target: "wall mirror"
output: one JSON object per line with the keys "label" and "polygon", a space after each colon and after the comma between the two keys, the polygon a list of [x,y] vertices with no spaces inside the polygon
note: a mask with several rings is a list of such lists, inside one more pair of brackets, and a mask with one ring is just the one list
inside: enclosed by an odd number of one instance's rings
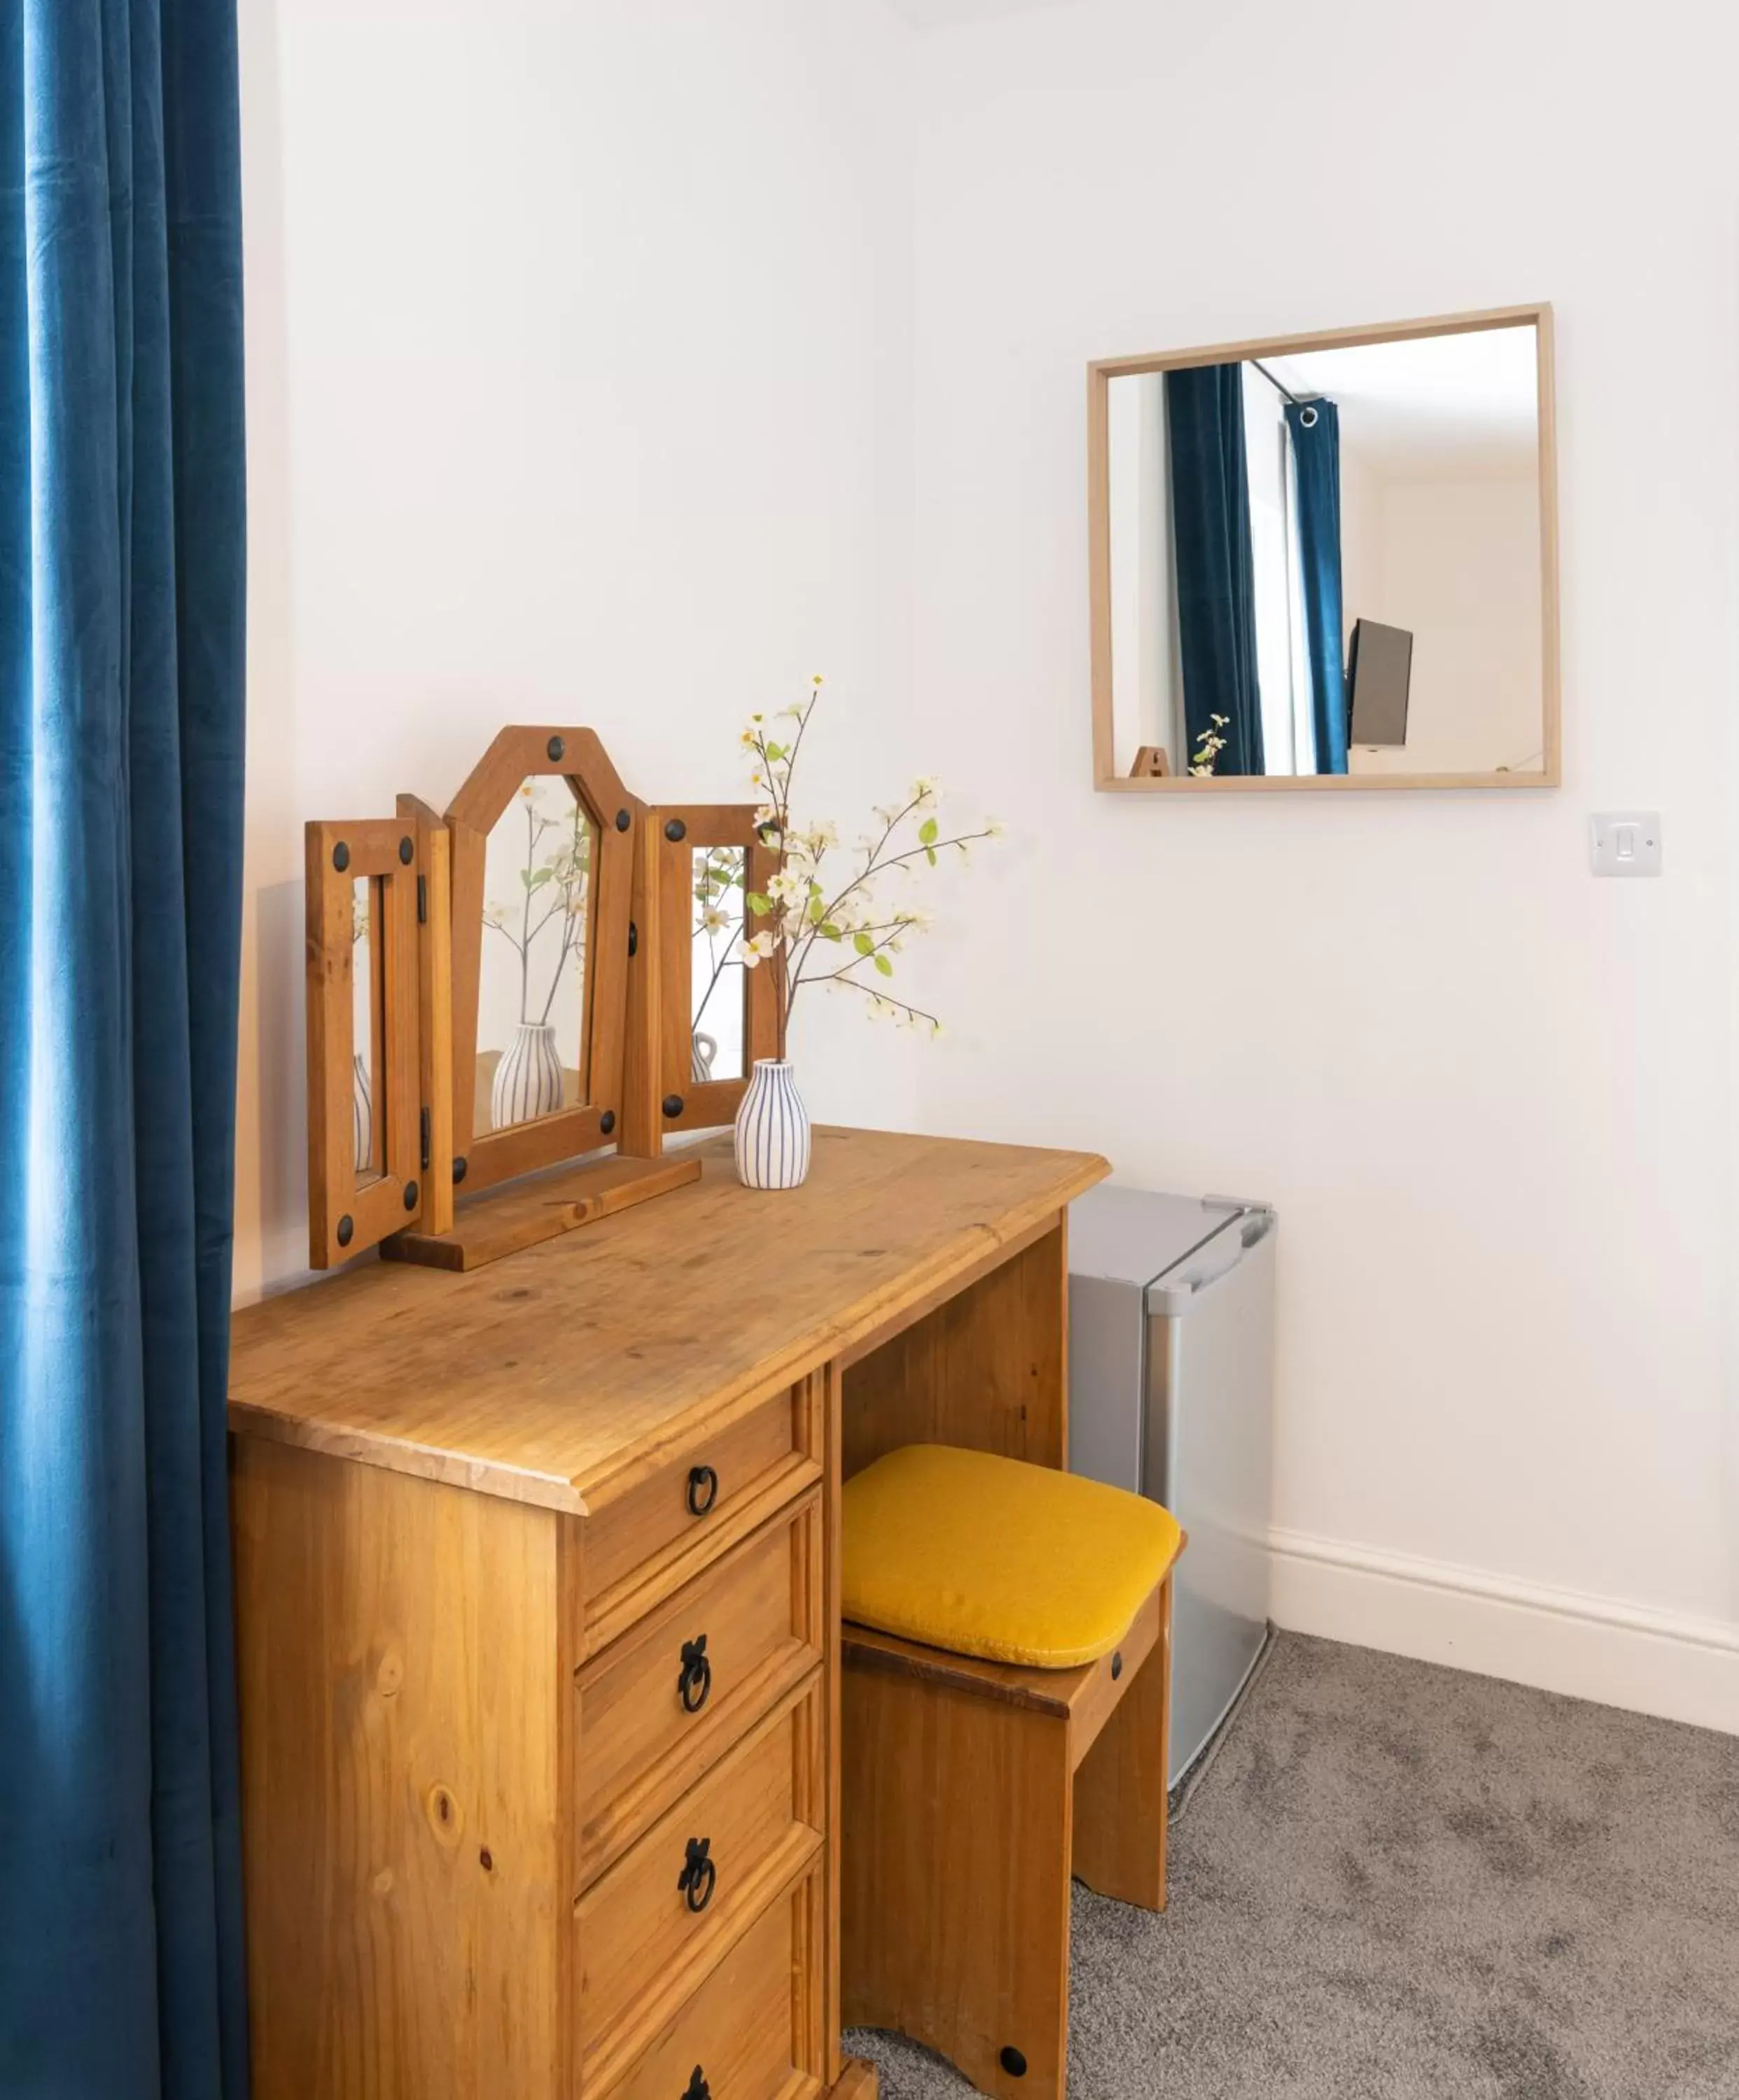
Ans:
{"label": "wall mirror", "polygon": [[1545,305],[1099,362],[1089,368],[1089,505],[1095,779],[1106,790],[1196,793],[1244,789],[1555,787],[1560,775],[1551,312]]}

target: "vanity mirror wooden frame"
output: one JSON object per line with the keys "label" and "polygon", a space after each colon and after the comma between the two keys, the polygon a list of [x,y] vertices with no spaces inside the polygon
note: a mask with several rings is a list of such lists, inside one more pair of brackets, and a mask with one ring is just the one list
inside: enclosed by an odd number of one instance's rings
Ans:
{"label": "vanity mirror wooden frame", "polygon": [[[452,1137],[454,1179],[473,1192],[568,1159],[610,1143],[620,1122],[628,1008],[629,939],[636,827],[643,808],[625,787],[594,732],[572,727],[513,727],[501,730],[446,811],[452,871]],[[567,781],[594,826],[596,862],[589,885],[584,1017],[578,1055],[580,1104],[499,1132],[476,1132],[474,1099],[487,846],[489,835],[526,779],[556,776]]]}
{"label": "vanity mirror wooden frame", "polygon": [[[1217,792],[1556,788],[1561,782],[1561,695],[1552,312],[1549,303],[1539,303],[1096,361],[1088,367],[1088,480],[1093,785],[1101,792],[1141,795]],[[1133,774],[1120,775],[1116,764],[1113,707],[1110,384],[1116,377],[1294,354],[1531,325],[1535,329],[1539,488],[1543,762],[1539,770],[1457,773],[1366,773],[1192,776],[1175,752],[1168,772],[1139,758]]]}
{"label": "vanity mirror wooden frame", "polygon": [[[659,977],[669,946],[646,902],[648,869],[657,874],[645,806],[627,790],[591,730],[543,726],[501,730],[443,816],[413,795],[399,797],[395,818],[307,825],[310,1263],[324,1269],[377,1246],[386,1259],[463,1272],[696,1180],[701,1167],[694,1156],[664,1156],[657,1101]],[[563,779],[592,823],[580,1039],[575,1048],[581,1101],[501,1131],[476,1129],[477,1043],[488,835],[527,779]],[[360,1121],[354,1043],[355,883],[371,880],[370,964],[378,970],[371,1071],[385,1130],[382,1175],[358,1176]],[[687,809],[682,814],[728,844],[747,834],[753,811]],[[684,919],[678,951],[685,964],[691,927]]]}
{"label": "vanity mirror wooden frame", "polygon": [[[310,823],[306,832],[310,1261],[323,1268],[369,1248],[422,1216],[423,1182],[417,896],[422,874],[415,826],[393,818]],[[355,1158],[355,885],[369,881],[373,1046],[369,1064],[373,1114],[382,1117],[382,1172],[364,1178]]]}
{"label": "vanity mirror wooden frame", "polygon": [[[695,1079],[693,1064],[694,854],[708,848],[740,848],[744,853],[744,892],[763,894],[778,866],[777,854],[763,843],[756,828],[754,805],[669,805],[647,811],[656,857],[660,990],[658,1030],[660,1118],[665,1130],[701,1130],[734,1122],[756,1060],[777,1057],[776,957],[744,972],[744,1069],[739,1077]],[[744,903],[744,939],[753,933],[753,917]]]}

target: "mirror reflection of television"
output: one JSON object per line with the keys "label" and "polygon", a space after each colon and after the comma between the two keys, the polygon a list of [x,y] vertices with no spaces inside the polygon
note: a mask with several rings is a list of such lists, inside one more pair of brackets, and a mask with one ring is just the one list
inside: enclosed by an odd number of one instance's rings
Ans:
{"label": "mirror reflection of television", "polygon": [[1361,617],[1354,624],[1348,655],[1349,743],[1360,747],[1401,747],[1406,744],[1414,636],[1411,632]]}

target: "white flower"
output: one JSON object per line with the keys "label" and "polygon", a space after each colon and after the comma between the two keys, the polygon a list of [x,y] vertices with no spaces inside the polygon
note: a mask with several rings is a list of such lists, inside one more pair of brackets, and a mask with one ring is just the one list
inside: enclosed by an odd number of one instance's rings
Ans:
{"label": "white flower", "polygon": [[775,874],[768,885],[767,893],[776,903],[792,911],[801,911],[806,904],[810,893],[810,879],[806,872],[788,865]]}
{"label": "white flower", "polygon": [[939,784],[935,776],[922,775],[915,779],[911,792],[910,800],[919,806],[929,806],[937,801],[939,792]]}
{"label": "white flower", "polygon": [[759,932],[743,943],[745,965],[752,969],[761,961],[772,958],[777,952],[779,943],[778,935],[771,932]]}
{"label": "white flower", "polygon": [[730,924],[726,916],[716,906],[707,906],[701,914],[701,924],[704,929],[710,933],[727,930]]}

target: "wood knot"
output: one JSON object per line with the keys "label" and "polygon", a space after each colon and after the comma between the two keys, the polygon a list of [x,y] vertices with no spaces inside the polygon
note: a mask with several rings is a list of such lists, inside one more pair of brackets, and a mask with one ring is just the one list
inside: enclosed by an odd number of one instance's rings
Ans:
{"label": "wood knot", "polygon": [[390,1650],[382,1657],[377,1670],[376,1690],[383,1699],[395,1697],[402,1687],[404,1673],[403,1658],[396,1650]]}
{"label": "wood knot", "polygon": [[462,1835],[463,1817],[458,1801],[449,1789],[439,1782],[430,1789],[425,1807],[432,1832],[444,1846],[456,1848]]}

